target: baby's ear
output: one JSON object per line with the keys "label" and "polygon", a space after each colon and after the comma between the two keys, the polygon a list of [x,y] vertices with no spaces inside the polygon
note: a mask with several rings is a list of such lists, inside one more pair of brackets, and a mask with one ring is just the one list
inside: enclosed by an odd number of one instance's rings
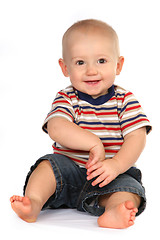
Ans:
{"label": "baby's ear", "polygon": [[124,61],[124,57],[122,56],[120,56],[118,60],[117,65],[116,74],[119,75],[122,69]]}
{"label": "baby's ear", "polygon": [[58,61],[62,71],[65,77],[69,77],[68,70],[67,71],[67,66],[62,58],[60,58],[59,61]]}

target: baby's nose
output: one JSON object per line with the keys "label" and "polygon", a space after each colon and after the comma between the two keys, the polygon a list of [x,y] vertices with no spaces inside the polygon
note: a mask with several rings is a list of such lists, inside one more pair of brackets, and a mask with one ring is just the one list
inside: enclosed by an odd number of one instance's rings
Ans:
{"label": "baby's nose", "polygon": [[95,75],[97,75],[98,72],[96,66],[92,65],[88,65],[86,71],[86,75],[90,76]]}

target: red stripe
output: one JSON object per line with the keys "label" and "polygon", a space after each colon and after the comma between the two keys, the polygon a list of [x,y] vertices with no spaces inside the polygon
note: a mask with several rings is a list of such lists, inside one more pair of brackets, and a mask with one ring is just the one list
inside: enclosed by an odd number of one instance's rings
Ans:
{"label": "red stripe", "polygon": [[84,110],[79,111],[79,109],[76,109],[76,113],[78,113],[78,115],[83,114],[85,115],[86,113],[86,115],[91,114],[99,116],[112,115],[117,115],[117,111],[111,112],[101,112],[97,113],[93,111],[82,111]]}
{"label": "red stripe", "polygon": [[141,119],[128,124],[123,127],[122,126],[122,130],[123,130],[138,123],[144,121],[148,121],[149,123],[149,120],[145,118],[143,118]]}
{"label": "red stripe", "polygon": [[53,105],[59,103],[65,103],[70,104],[68,101],[64,100],[58,100],[56,101],[55,101],[51,104]]}
{"label": "red stripe", "polygon": [[126,112],[131,110],[141,108],[141,105],[136,105],[138,106],[134,106],[132,107],[126,108]]}
{"label": "red stripe", "polygon": [[52,146],[54,150],[62,152],[69,152],[73,153],[73,150],[67,150],[56,148],[54,145]]}
{"label": "red stripe", "polygon": [[133,95],[131,94],[133,93],[129,92],[125,94],[125,97],[130,96],[128,95]]}
{"label": "red stripe", "polygon": [[110,150],[105,149],[105,152],[108,153],[116,153],[120,150],[114,150],[108,149]]}
{"label": "red stripe", "polygon": [[116,97],[114,96],[109,100],[112,101],[116,99]]}
{"label": "red stripe", "polygon": [[103,112],[97,113],[93,111],[83,111],[82,109],[81,113],[89,115],[88,114],[98,115],[96,116],[105,115],[117,115],[117,111],[113,112],[110,112],[106,113],[108,112]]}
{"label": "red stripe", "polygon": [[120,101],[120,100],[123,101],[124,99],[124,97],[120,97],[122,98],[118,97],[117,100]]}
{"label": "red stripe", "polygon": [[122,102],[124,102],[125,98],[131,95],[134,95],[130,92],[129,92],[127,93],[126,93],[124,97]]}
{"label": "red stripe", "polygon": [[76,95],[70,96],[71,100],[72,98],[77,99]]}
{"label": "red stripe", "polygon": [[67,115],[72,118],[73,122],[74,120],[72,116],[72,115],[69,114],[59,109],[59,110],[54,111],[49,114],[48,115],[46,119],[53,114],[59,112],[63,113]]}
{"label": "red stripe", "polygon": [[70,157],[69,158],[74,161],[85,165],[87,161],[88,160],[84,161]]}
{"label": "red stripe", "polygon": [[75,94],[70,96],[69,96],[66,94],[62,92],[57,93],[62,96],[64,96],[71,99],[74,98],[76,98]]}
{"label": "red stripe", "polygon": [[[78,160],[80,159],[71,158],[70,156],[64,155],[66,156],[72,160],[74,161],[85,165],[87,161],[86,159],[86,161]],[[63,155],[60,153],[55,151],[54,153],[57,154]]]}
{"label": "red stripe", "polygon": [[104,147],[115,146],[120,146],[124,143],[122,142],[116,142],[114,143],[103,143]]}
{"label": "red stripe", "polygon": [[87,153],[85,151],[75,150],[70,149],[66,149],[56,148],[54,145],[52,146],[54,150],[63,152],[76,153],[78,154],[83,153]]}
{"label": "red stripe", "polygon": [[127,93],[122,97],[117,97],[118,102],[119,101],[122,101],[123,102],[126,97],[130,95],[133,95],[131,94],[133,93],[129,92]]}
{"label": "red stripe", "polygon": [[68,98],[70,97],[66,94],[62,92],[58,92],[59,95],[64,96]]}
{"label": "red stripe", "polygon": [[81,128],[91,130],[105,130],[105,131],[109,130],[107,131],[111,130],[118,131],[122,129],[120,128],[115,128],[117,127],[113,128],[101,127],[90,127],[80,126]]}

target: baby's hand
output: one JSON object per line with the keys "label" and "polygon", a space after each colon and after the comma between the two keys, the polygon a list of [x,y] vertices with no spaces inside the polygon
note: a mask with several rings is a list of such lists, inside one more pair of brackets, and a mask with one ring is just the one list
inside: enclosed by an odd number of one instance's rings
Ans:
{"label": "baby's hand", "polygon": [[105,158],[105,152],[104,147],[102,143],[98,144],[100,145],[95,145],[94,147],[90,149],[88,162],[86,164],[86,169],[88,169],[96,163],[104,160]]}
{"label": "baby's hand", "polygon": [[117,161],[114,159],[105,159],[105,160],[98,162],[93,165],[87,169],[87,180],[90,180],[96,177],[98,177],[92,182],[92,186],[99,184],[99,187],[103,187],[115,179],[120,173]]}

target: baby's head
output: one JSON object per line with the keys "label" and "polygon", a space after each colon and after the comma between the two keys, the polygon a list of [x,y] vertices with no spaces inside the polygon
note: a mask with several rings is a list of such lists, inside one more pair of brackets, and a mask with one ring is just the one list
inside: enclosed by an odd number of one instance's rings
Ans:
{"label": "baby's head", "polygon": [[113,44],[113,48],[115,48],[115,53],[118,57],[120,54],[118,37],[115,31],[111,26],[104,22],[98,20],[90,19],[88,20],[84,20],[77,22],[74,24],[64,33],[62,41],[62,48],[63,58],[64,60],[67,55],[68,51],[68,43],[73,37],[75,33],[76,35],[81,33],[87,36],[87,35],[91,34],[89,35],[95,36],[96,34],[101,35],[104,37],[109,38],[111,39]]}
{"label": "baby's head", "polygon": [[91,19],[89,20],[83,20],[76,23],[71,26],[65,33],[63,37],[62,43],[63,51],[63,59],[60,59],[59,62],[64,75],[70,78],[73,87],[80,91],[88,94],[95,98],[102,95],[106,94],[108,90],[114,82],[116,75],[120,74],[121,69],[123,64],[124,58],[120,56],[118,36],[112,27],[105,23],[101,21]]}

